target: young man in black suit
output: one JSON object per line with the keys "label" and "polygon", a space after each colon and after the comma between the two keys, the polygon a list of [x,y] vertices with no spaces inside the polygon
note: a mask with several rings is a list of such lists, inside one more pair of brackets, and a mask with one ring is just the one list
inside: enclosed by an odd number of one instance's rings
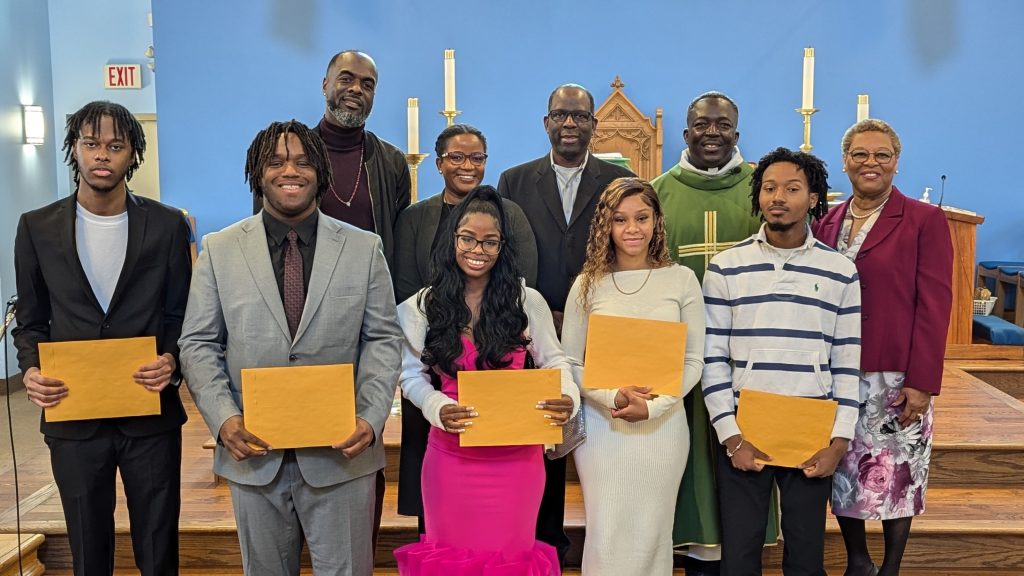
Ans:
{"label": "young man in black suit", "polygon": [[91,102],[68,118],[64,149],[76,183],[75,194],[21,216],[15,242],[15,265],[19,301],[13,334],[29,400],[43,408],[56,406],[70,393],[64,383],[40,373],[38,343],[155,336],[158,356],[133,374],[135,382],[160,396],[161,414],[153,416],[58,422],[41,421],[41,430],[50,449],[53,474],[61,496],[76,575],[113,574],[114,540],[115,474],[119,469],[126,492],[136,566],[144,576],[177,574],[180,491],[181,427],[186,418],[178,393],[178,345],[191,275],[189,228],[181,212],[154,201],[131,194],[126,184],[142,161],[146,145],[142,127],[126,108],[110,102]]}
{"label": "young man in black suit", "polygon": [[[538,257],[537,290],[542,294],[551,310],[559,335],[566,299],[572,282],[584,264],[590,225],[599,195],[613,179],[634,175],[628,170],[589,155],[588,147],[598,120],[594,116],[594,100],[589,91],[578,85],[565,83],[550,94],[544,125],[551,144],[550,152],[537,159],[506,170],[499,178],[498,193],[518,204],[526,215],[536,238]],[[547,480],[538,520],[537,538],[556,547],[563,563],[570,543],[564,531],[565,458],[545,461]]]}

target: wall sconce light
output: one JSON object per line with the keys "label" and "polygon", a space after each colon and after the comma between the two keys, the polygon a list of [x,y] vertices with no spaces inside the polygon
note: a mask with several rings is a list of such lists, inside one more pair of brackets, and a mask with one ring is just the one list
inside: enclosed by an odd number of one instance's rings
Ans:
{"label": "wall sconce light", "polygon": [[42,145],[45,141],[45,120],[43,107],[34,105],[23,105],[23,112],[24,143],[32,145]]}

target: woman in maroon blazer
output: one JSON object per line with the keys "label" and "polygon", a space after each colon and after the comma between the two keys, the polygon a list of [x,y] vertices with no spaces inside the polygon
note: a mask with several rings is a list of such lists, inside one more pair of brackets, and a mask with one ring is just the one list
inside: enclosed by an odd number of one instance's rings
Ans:
{"label": "woman in maroon blazer", "polygon": [[[902,149],[896,132],[882,120],[868,119],[849,127],[842,140],[844,167],[853,188],[852,198],[831,211],[813,227],[817,238],[855,261],[860,278],[862,297],[861,409],[855,437],[834,475],[832,508],[842,530],[848,557],[846,576],[897,575],[914,516],[923,513],[932,435],[932,396],[939,394],[952,297],[952,245],[945,217],[939,208],[903,196],[892,183]],[[866,546],[865,523],[869,519],[882,521],[886,553],[880,569],[873,565]]]}

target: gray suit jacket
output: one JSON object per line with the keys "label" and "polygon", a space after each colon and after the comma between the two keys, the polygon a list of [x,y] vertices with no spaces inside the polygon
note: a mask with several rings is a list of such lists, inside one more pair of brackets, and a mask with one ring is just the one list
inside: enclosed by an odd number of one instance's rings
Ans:
{"label": "gray suit jacket", "polygon": [[[400,370],[402,333],[398,324],[391,280],[378,236],[319,214],[314,260],[304,310],[294,341],[290,336],[281,297],[271,263],[262,215],[258,214],[205,237],[193,277],[181,338],[181,367],[195,401],[214,438],[227,418],[243,413],[240,372],[242,368],[350,363],[355,365],[356,413],[373,427],[376,441],[363,453],[350,461],[331,448],[296,449],[296,458],[306,483],[319,487],[332,485],[375,472],[385,465],[382,431],[391,408]],[[222,445],[216,446],[214,472],[236,483],[264,486],[273,480],[282,463],[283,451],[275,450],[264,456],[236,462]]]}

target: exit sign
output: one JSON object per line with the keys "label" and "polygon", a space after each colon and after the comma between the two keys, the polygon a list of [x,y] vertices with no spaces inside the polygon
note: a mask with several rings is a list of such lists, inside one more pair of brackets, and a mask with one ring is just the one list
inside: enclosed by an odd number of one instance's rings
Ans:
{"label": "exit sign", "polygon": [[141,65],[137,64],[112,64],[104,66],[104,83],[106,89],[142,89],[142,72]]}

